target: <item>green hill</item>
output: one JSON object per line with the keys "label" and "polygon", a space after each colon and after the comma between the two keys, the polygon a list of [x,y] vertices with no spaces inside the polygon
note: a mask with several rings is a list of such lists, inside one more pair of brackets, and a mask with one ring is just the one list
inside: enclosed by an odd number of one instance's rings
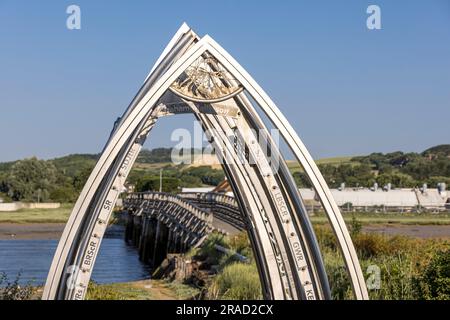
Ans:
{"label": "green hill", "polygon": [[11,168],[16,162],[17,161],[12,161],[10,162],[6,162],[0,163],[0,173],[4,173],[9,171]]}
{"label": "green hill", "polygon": [[450,155],[450,144],[442,144],[444,145],[440,145],[432,147],[422,152],[422,155],[426,156],[433,155],[439,155],[449,157]]}
{"label": "green hill", "polygon": [[53,163],[57,169],[61,171],[65,175],[70,177],[74,177],[85,170],[89,170],[93,168],[95,164],[99,157],[99,154],[72,154],[64,157],[56,158],[49,160],[49,162]]}
{"label": "green hill", "polygon": [[[318,159],[315,161],[317,165],[324,165],[339,166],[345,164],[353,165],[357,165],[358,163],[359,162],[353,160],[354,158],[350,156],[347,156],[343,157],[336,157],[324,158]],[[286,160],[288,168],[293,172],[303,172],[303,168],[300,165],[296,160]]]}

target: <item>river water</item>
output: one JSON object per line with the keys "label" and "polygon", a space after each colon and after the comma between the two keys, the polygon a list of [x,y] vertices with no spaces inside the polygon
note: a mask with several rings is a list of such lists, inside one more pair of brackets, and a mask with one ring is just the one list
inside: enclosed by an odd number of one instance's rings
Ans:
{"label": "river water", "polygon": [[[8,275],[8,279],[12,282],[21,271],[20,282],[23,284],[31,282],[32,285],[41,285],[45,283],[47,275],[58,241],[56,240],[0,240],[0,273],[4,272]],[[123,282],[148,279],[150,275],[150,270],[149,266],[139,261],[137,250],[134,246],[129,245],[124,241],[123,232],[116,229],[112,232],[108,232],[102,242],[100,249],[91,279],[98,283],[106,283]]]}

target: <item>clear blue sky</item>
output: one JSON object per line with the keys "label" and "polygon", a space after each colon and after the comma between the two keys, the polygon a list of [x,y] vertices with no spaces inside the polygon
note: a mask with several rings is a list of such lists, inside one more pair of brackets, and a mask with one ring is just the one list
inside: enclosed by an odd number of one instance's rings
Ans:
{"label": "clear blue sky", "polygon": [[[208,33],[236,58],[271,96],[288,118],[315,157],[364,154],[375,151],[421,151],[429,146],[450,142],[450,1],[284,1],[142,1],[36,1],[0,0],[0,162],[36,155],[40,158],[50,158],[71,153],[92,153],[101,151],[116,117],[120,116],[138,89],[153,63],[179,26],[184,20],[201,35]],[[152,134],[154,140],[147,147],[170,145],[170,132],[177,127],[193,127],[185,118],[163,120]],[[366,8],[370,3],[381,6],[382,30],[369,31],[366,27]],[[82,13],[82,29],[69,31],[66,27],[66,7],[71,4],[80,5]]]}

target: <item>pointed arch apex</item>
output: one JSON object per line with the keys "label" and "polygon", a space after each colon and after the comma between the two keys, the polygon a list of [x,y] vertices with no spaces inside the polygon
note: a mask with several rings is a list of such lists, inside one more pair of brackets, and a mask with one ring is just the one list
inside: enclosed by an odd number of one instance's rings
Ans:
{"label": "pointed arch apex", "polygon": [[[241,214],[249,219],[249,229],[260,275],[264,285],[265,298],[330,298],[328,282],[318,244],[295,183],[287,168],[267,175],[269,159],[257,156],[257,166],[241,164],[238,147],[227,136],[238,138],[244,130],[261,129],[267,131],[267,127],[259,120],[258,111],[262,111],[277,129],[304,168],[322,202],[336,235],[348,269],[356,298],[363,299],[368,297],[363,274],[358,259],[345,223],[324,179],[306,148],[289,122],[270,98],[250,75],[223,47],[207,34],[200,38],[184,21],[155,63],[143,86],[109,139],[76,202],[57,247],[44,290],[43,299],[84,299],[98,249],[89,263],[89,268],[75,276],[75,287],[68,286],[66,267],[71,266],[82,268],[85,264],[85,257],[90,250],[88,243],[92,240],[99,245],[104,233],[115,202],[147,135],[156,122],[155,111],[163,96],[174,88],[176,81],[180,78],[178,93],[183,93],[184,80],[193,80],[195,90],[201,94],[201,101],[192,100],[195,96],[178,95],[177,100],[185,99],[206,129],[213,129],[212,141],[221,141],[222,157],[226,153],[231,155],[229,163],[225,161],[223,168],[232,182],[233,190],[241,206]],[[229,100],[242,115],[231,120],[199,111],[194,102],[205,102],[205,96],[208,104]],[[245,138],[244,144],[253,155],[263,154],[255,140]],[[105,200],[112,201],[112,205],[104,206]],[[201,69],[196,61],[204,61]],[[203,85],[212,79],[212,85]],[[237,91],[231,87],[237,82]],[[212,88],[221,92],[207,91]],[[289,219],[279,218],[287,215]]]}

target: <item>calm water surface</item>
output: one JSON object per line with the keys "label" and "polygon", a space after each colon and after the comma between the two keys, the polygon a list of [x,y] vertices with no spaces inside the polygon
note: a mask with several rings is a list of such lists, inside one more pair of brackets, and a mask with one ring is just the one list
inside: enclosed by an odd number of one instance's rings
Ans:
{"label": "calm water surface", "polygon": [[[10,281],[14,280],[17,274],[21,272],[20,283],[26,283],[32,281],[32,285],[39,285],[45,283],[47,275],[58,241],[59,240],[0,240],[0,272],[6,272]],[[116,228],[113,232],[109,232],[102,242],[92,276],[92,280],[102,283],[124,282],[145,279],[149,278],[150,272],[149,266],[139,261],[136,248],[125,243],[122,232]]]}

